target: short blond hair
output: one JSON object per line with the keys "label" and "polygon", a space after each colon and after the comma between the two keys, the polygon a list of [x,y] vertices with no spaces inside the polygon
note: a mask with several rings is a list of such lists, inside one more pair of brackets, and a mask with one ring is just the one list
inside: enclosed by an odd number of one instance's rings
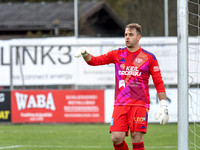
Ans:
{"label": "short blond hair", "polygon": [[131,23],[127,25],[126,24],[125,30],[127,28],[134,29],[135,28],[138,34],[138,35],[142,35],[142,29],[140,25],[136,23]]}

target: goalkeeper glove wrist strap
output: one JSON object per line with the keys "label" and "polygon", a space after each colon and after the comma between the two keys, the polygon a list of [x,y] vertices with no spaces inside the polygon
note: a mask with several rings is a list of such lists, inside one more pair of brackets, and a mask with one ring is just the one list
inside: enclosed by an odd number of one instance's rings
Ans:
{"label": "goalkeeper glove wrist strap", "polygon": [[161,101],[160,99],[160,106],[163,107],[168,107],[168,105],[167,100],[162,99]]}

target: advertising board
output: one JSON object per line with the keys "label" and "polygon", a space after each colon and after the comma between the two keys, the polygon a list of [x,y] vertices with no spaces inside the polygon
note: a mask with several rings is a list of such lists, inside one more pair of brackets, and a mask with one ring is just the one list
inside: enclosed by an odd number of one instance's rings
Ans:
{"label": "advertising board", "polygon": [[10,91],[0,91],[0,122],[10,122],[11,120],[11,108],[10,95]]}
{"label": "advertising board", "polygon": [[104,90],[13,90],[12,93],[12,123],[48,123],[52,122],[63,123],[72,123],[85,122],[90,123],[96,122],[100,123],[104,122]]}

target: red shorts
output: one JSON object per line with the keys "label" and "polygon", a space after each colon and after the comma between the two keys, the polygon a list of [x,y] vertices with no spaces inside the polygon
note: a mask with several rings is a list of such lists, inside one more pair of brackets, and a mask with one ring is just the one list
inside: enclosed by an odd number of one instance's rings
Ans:
{"label": "red shorts", "polygon": [[128,106],[115,106],[113,111],[112,118],[110,126],[110,132],[117,131],[119,131],[126,132],[126,136],[128,136],[128,131],[130,128],[130,132],[134,132],[134,131],[146,133],[147,129],[148,115],[148,109],[144,107]]}

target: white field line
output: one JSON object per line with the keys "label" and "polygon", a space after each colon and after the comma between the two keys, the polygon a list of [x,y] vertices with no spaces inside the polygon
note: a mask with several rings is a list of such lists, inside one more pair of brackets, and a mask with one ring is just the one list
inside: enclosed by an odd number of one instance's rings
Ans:
{"label": "white field line", "polygon": [[[112,146],[74,146],[70,145],[72,146],[68,145],[70,146],[54,145],[14,145],[12,146],[8,146],[0,147],[0,149],[13,149],[22,147],[25,148],[29,148],[29,149],[38,147],[39,148],[64,148],[72,149],[76,148],[83,149],[103,149],[101,148],[106,149],[110,149],[114,147]],[[178,147],[176,146],[147,146],[144,148],[149,149],[172,149],[172,148],[176,149]]]}
{"label": "white field line", "polygon": [[[22,147],[25,148],[29,148],[29,149],[38,147],[39,148],[43,147],[46,148],[63,148],[72,149],[76,148],[83,149],[101,149],[99,148],[103,149],[101,148],[106,149],[111,149],[114,147],[112,146],[94,146],[90,145],[86,146],[76,146],[72,145],[74,146],[70,145],[72,146],[68,145],[70,146],[56,145],[14,145],[10,146],[6,146],[0,147],[0,149],[13,149]],[[178,147],[176,146],[147,146],[144,148],[149,149],[172,149],[172,148],[176,149]],[[193,148],[193,146],[190,146],[190,148]]]}
{"label": "white field line", "polygon": [[10,149],[22,147],[24,146],[16,145],[14,146],[8,146],[0,147],[0,149]]}

